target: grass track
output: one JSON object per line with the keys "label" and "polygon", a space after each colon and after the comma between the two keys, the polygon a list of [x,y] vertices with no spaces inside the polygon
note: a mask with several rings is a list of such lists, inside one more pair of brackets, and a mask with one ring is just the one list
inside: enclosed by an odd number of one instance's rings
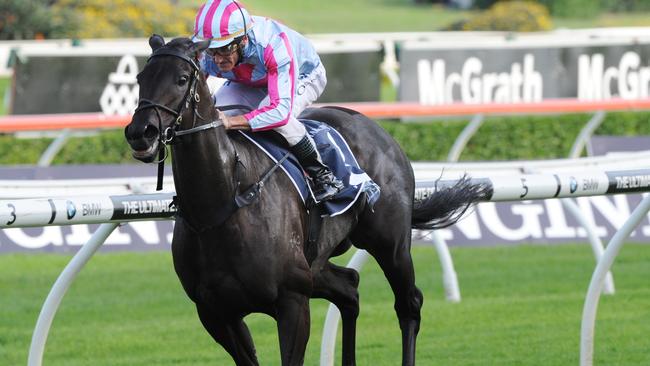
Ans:
{"label": "grass track", "polygon": [[[418,363],[422,365],[578,365],[579,333],[583,301],[595,262],[587,245],[530,246],[452,249],[463,298],[459,305],[444,302],[437,256],[432,248],[418,247],[413,249],[418,283],[425,296],[422,325],[418,341]],[[121,253],[96,255],[82,272],[67,294],[55,319],[46,348],[44,365],[230,365],[231,361],[202,328],[191,304],[184,295],[172,269],[169,253]],[[650,331],[650,250],[649,246],[629,244],[623,248],[614,266],[617,295],[601,298],[596,329],[596,365],[650,365],[650,339],[646,336]],[[0,255],[0,365],[24,365],[33,327],[40,308],[51,285],[71,257],[56,255]],[[361,315],[358,322],[358,365],[399,365],[400,346],[398,326],[392,309],[392,295],[378,267],[371,260],[361,272]],[[252,315],[248,319],[262,365],[279,365],[277,339],[274,322],[266,316]],[[326,303],[316,299],[312,304],[312,330],[305,365],[317,365]]]}

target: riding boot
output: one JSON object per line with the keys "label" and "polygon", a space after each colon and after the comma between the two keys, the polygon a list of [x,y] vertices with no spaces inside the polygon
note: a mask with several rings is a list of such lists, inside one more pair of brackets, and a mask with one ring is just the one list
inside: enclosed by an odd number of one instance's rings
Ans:
{"label": "riding boot", "polygon": [[315,198],[318,202],[327,200],[333,198],[344,186],[342,182],[336,178],[330,169],[322,162],[314,143],[310,137],[306,135],[295,145],[290,147],[291,152],[295,155],[301,165],[312,180]]}

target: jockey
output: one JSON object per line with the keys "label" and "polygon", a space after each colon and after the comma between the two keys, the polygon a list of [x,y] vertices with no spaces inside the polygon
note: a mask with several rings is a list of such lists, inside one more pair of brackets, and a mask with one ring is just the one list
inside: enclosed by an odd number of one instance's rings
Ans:
{"label": "jockey", "polygon": [[269,18],[252,16],[235,0],[208,0],[199,10],[196,16],[193,41],[197,42],[210,39],[211,43],[201,59],[201,68],[207,74],[228,80],[214,95],[213,100],[221,105],[245,105],[251,108],[251,112],[235,111],[219,112],[219,116],[227,129],[242,129],[255,131],[274,130],[285,138],[292,152],[296,157],[313,182],[315,199],[319,201],[331,199],[343,188],[343,184],[322,161],[314,142],[307,133],[305,127],[296,117],[320,96],[326,85],[326,72],[313,46],[306,38],[295,31]]}

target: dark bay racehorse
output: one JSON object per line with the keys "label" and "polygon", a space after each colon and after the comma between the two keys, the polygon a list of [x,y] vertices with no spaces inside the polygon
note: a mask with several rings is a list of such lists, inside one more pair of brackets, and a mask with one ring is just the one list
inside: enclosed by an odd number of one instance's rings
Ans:
{"label": "dark bay racehorse", "polygon": [[372,212],[363,198],[344,214],[324,219],[317,242],[307,246],[308,215],[302,201],[285,174],[276,170],[265,183],[263,191],[250,205],[237,209],[233,198],[247,187],[254,185],[274,164],[267,156],[237,132],[226,131],[217,117],[204,76],[198,71],[197,58],[210,42],[194,43],[182,37],[165,44],[161,36],[152,36],[149,42],[153,50],[152,56],[138,78],[140,89],[140,104],[125,132],[135,158],[145,162],[155,161],[166,144],[171,144],[173,173],[180,215],[176,219],[172,245],[174,266],[184,289],[196,306],[200,320],[211,336],[229,352],[237,365],[258,365],[254,344],[243,318],[253,312],[267,313],[277,321],[282,365],[302,365],[310,328],[309,298],[326,298],[340,309],[342,317],[343,341],[343,365],[355,365],[355,330],[359,307],[357,287],[359,279],[356,271],[331,264],[328,259],[344,252],[353,244],[368,251],[379,263],[395,295],[395,308],[402,334],[403,365],[413,365],[423,296],[415,284],[414,270],[410,253],[411,228],[436,228],[454,224],[464,210],[484,194],[482,188],[465,182],[414,203],[414,175],[408,159],[394,140],[370,119],[354,111],[338,108],[308,109],[301,117],[326,122],[340,132],[352,147],[360,165],[381,188],[381,195]]}

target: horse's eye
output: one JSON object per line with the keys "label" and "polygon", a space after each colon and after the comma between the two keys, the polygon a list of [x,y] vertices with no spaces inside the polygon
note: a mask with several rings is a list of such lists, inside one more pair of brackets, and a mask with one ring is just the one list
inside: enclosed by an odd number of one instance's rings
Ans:
{"label": "horse's eye", "polygon": [[178,83],[179,86],[183,86],[188,82],[189,78],[187,75],[184,75],[179,78]]}

